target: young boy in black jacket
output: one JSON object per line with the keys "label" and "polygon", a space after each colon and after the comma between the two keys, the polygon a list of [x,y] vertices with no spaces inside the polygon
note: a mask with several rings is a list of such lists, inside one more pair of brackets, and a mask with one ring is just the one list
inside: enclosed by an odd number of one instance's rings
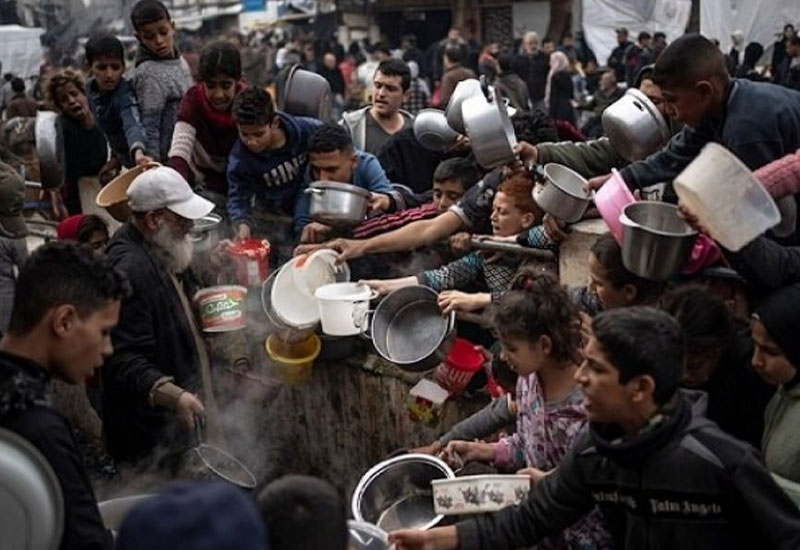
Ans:
{"label": "young boy in black jacket", "polygon": [[679,326],[667,313],[650,308],[636,307],[611,310],[598,315],[592,322],[592,335],[576,378],[584,390],[589,423],[559,467],[536,485],[523,505],[430,531],[403,530],[389,535],[399,550],[508,550],[532,546],[549,534],[560,532],[598,505],[618,550],[718,550],[762,549],[795,550],[800,547],[800,512],[765,469],[761,457],[750,446],[723,433],[713,422],[695,414],[689,401],[678,390],[684,363],[684,338]]}
{"label": "young boy in black jacket", "polygon": [[21,269],[17,283],[17,295],[8,332],[0,343],[0,427],[13,431],[34,445],[49,463],[59,481],[64,503],[64,531],[58,548],[64,550],[77,549],[110,550],[113,546],[112,536],[103,526],[91,484],[69,421],[49,406],[47,386],[51,378],[57,378],[71,384],[82,384],[112,351],[110,332],[117,322],[121,303],[129,288],[125,280],[87,246],[64,242],[53,242],[40,247]]}

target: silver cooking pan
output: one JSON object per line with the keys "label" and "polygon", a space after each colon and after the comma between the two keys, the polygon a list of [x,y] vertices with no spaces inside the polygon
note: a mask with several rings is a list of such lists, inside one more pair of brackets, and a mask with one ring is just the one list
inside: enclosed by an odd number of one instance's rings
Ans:
{"label": "silver cooking pan", "polygon": [[40,178],[43,189],[53,189],[62,187],[65,181],[65,156],[62,129],[58,114],[52,111],[38,111],[36,116],[35,129],[35,140],[40,169]]}

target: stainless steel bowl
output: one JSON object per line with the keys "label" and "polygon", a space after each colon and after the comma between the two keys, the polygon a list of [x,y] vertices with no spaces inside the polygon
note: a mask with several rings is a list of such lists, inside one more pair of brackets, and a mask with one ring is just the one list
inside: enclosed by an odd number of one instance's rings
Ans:
{"label": "stainless steel bowl", "polygon": [[325,181],[318,181],[311,184],[304,192],[310,196],[309,212],[313,220],[326,225],[337,227],[351,227],[359,224],[364,221],[367,210],[367,202],[370,196],[369,192],[362,188],[349,184]]}
{"label": "stainless steel bowl", "polygon": [[571,223],[579,221],[585,212],[590,202],[590,194],[585,188],[586,180],[576,172],[562,165],[554,163],[549,163],[543,168],[544,181],[536,184],[532,192],[532,196],[537,205],[543,210],[559,219]]}
{"label": "stainless steel bowl", "polygon": [[351,501],[352,514],[356,520],[369,522],[388,532],[400,529],[430,529],[439,523],[443,517],[434,513],[431,480],[454,478],[455,474],[445,462],[433,456],[421,454],[407,454],[386,460],[373,467],[362,477],[353,493]]}
{"label": "stainless steel bowl", "polygon": [[469,98],[477,96],[483,96],[481,85],[479,79],[466,79],[457,84],[448,102],[445,112],[446,119],[449,126],[455,131],[460,134],[466,134],[462,113],[462,105]]}
{"label": "stainless steel bowl", "polygon": [[667,280],[681,270],[693,248],[698,234],[682,219],[678,217],[678,207],[668,203],[649,201],[641,201],[630,204],[624,208],[620,218],[623,227],[622,260],[626,269],[643,278],[654,280]]}
{"label": "stainless steel bowl", "polygon": [[417,113],[413,125],[413,129],[415,137],[420,144],[427,149],[436,152],[443,152],[454,146],[457,142],[459,134],[448,125],[445,113],[437,109],[423,109]]}
{"label": "stainless steel bowl", "polygon": [[220,240],[220,225],[222,221],[222,217],[216,214],[209,214],[209,215],[199,219],[194,222],[194,226],[189,234],[193,244],[195,252],[205,252],[213,250],[218,244]]}
{"label": "stainless steel bowl", "polygon": [[634,161],[642,159],[662,148],[670,140],[670,132],[665,120],[658,109],[643,93],[636,89],[629,89],[621,98],[612,104],[602,114],[602,126],[612,145],[619,154],[629,161]]}
{"label": "stainless steel bowl", "polygon": [[517,144],[514,129],[507,111],[505,103],[496,90],[489,90],[489,100],[483,94],[467,99],[462,106],[463,120],[472,150],[478,163],[487,170],[503,166],[514,160],[515,156],[513,149]]}
{"label": "stainless steel bowl", "polygon": [[330,120],[331,114],[331,92],[330,85],[325,78],[317,74],[300,68],[296,66],[290,73],[286,81],[283,107],[286,112],[293,115],[311,117],[324,121]]}
{"label": "stainless steel bowl", "polygon": [[427,371],[437,366],[446,356],[455,338],[454,314],[448,318],[443,316],[437,302],[438,294],[427,286],[415,285],[398,289],[390,293],[379,303],[374,312],[371,323],[371,336],[374,347],[382,357],[404,370],[415,372]]}

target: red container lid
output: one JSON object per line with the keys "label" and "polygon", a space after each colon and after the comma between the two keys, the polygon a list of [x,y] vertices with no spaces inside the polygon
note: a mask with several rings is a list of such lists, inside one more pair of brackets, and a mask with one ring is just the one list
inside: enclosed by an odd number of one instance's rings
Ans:
{"label": "red container lid", "polygon": [[485,359],[482,352],[476,348],[474,344],[465,339],[457,337],[454,342],[445,360],[450,365],[455,368],[463,371],[472,372],[477,371],[483,364]]}
{"label": "red container lid", "polygon": [[251,238],[240,241],[236,241],[229,246],[228,250],[230,254],[252,257],[264,256],[269,253],[270,245],[268,241],[264,239],[259,239]]}

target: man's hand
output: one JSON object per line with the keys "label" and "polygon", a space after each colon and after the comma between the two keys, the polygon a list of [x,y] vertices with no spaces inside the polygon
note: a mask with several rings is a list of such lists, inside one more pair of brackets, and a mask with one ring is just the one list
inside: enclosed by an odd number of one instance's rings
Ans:
{"label": "man's hand", "polygon": [[329,242],[326,246],[335,250],[339,253],[338,261],[341,263],[350,260],[364,256],[367,252],[366,243],[368,241],[363,240],[343,239],[339,238]]}
{"label": "man's hand", "polygon": [[304,244],[313,243],[320,243],[328,238],[332,230],[332,228],[326,225],[316,222],[310,222],[303,228],[300,240],[300,242]]}
{"label": "man's hand", "polygon": [[611,176],[611,174],[607,174],[605,175],[599,176],[592,178],[588,180],[585,186],[585,189],[587,192],[599,190]]}
{"label": "man's hand", "polygon": [[471,234],[467,232],[458,232],[450,237],[449,242],[449,246],[452,252],[457,255],[462,255],[468,253],[471,249]]}
{"label": "man's hand", "polygon": [[388,195],[381,193],[371,193],[368,202],[368,213],[384,212],[388,211],[391,205],[390,199]]}
{"label": "man's hand", "polygon": [[98,174],[98,179],[101,185],[105,185],[111,181],[116,176],[118,172],[120,167],[120,163],[116,158],[112,158],[101,168]]}
{"label": "man's hand", "polygon": [[417,284],[417,280],[415,276],[408,276],[399,278],[380,280],[381,279],[371,280],[361,280],[359,282],[367,285],[381,295],[387,294],[392,291],[400,288],[412,285]]}
{"label": "man's hand", "polygon": [[708,235],[708,229],[703,225],[698,217],[692,212],[691,212],[683,202],[679,202],[678,207],[678,214],[690,227],[699,232]]}
{"label": "man's hand", "polygon": [[492,444],[477,441],[473,442],[457,440],[449,442],[442,454],[442,459],[452,466],[460,467],[469,462],[476,462],[489,463],[494,460],[494,450]]}
{"label": "man's hand", "polygon": [[567,223],[549,214],[545,214],[542,224],[545,233],[549,240],[554,243],[559,243],[567,238],[567,234],[565,230]]}
{"label": "man's hand", "polygon": [[146,155],[143,150],[137,149],[134,154],[134,160],[137,165],[141,166],[155,161],[152,157]]}
{"label": "man's hand", "polygon": [[487,293],[467,293],[459,291],[450,290],[439,293],[438,304],[444,315],[455,311],[468,312],[482,309],[491,304],[491,295]]}
{"label": "man's hand", "polygon": [[457,135],[455,143],[444,152],[448,153],[457,152],[462,152],[467,151],[470,147],[470,141],[468,137],[462,134]]}
{"label": "man's hand", "polygon": [[244,223],[240,223],[238,226],[236,240],[241,241],[249,239],[251,236],[251,231],[250,226]]}
{"label": "man's hand", "polygon": [[201,401],[192,393],[185,391],[180,396],[177,403],[175,411],[179,421],[187,430],[194,430],[195,426],[195,416],[203,414],[205,410]]}
{"label": "man's hand", "polygon": [[327,243],[322,243],[312,244],[301,244],[296,247],[293,252],[293,256],[299,256],[305,254],[309,254],[318,250],[325,248],[330,248]]}
{"label": "man's hand", "polygon": [[408,451],[411,453],[434,455],[438,454],[442,449],[441,443],[437,440],[429,445],[417,448],[411,449]]}
{"label": "man's hand", "polygon": [[395,550],[456,550],[459,544],[457,531],[455,526],[447,526],[424,531],[414,529],[393,531],[389,535],[389,542],[394,545]]}
{"label": "man's hand", "polygon": [[538,149],[533,145],[523,141],[517,144],[514,149],[514,153],[518,156],[521,161],[526,164],[531,162],[536,163],[538,160]]}

